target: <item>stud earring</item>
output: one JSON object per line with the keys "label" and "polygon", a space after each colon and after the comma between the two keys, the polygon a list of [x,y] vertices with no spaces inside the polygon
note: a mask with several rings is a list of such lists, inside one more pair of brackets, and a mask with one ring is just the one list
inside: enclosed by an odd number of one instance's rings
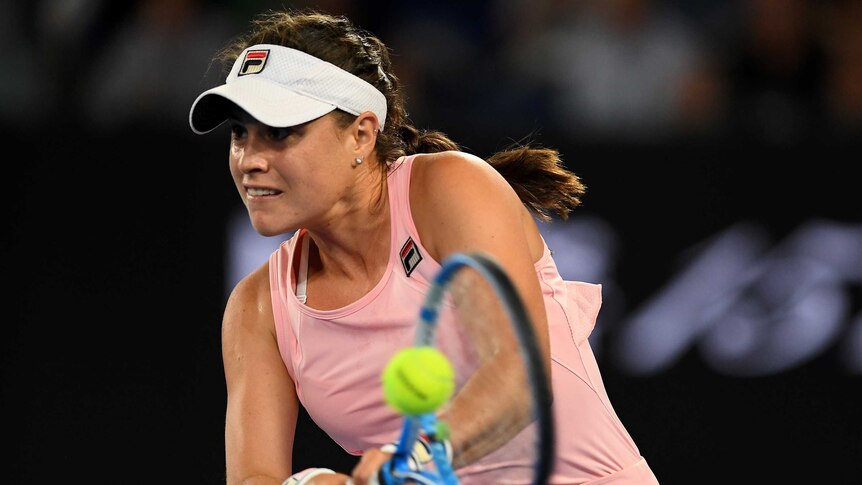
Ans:
{"label": "stud earring", "polygon": [[362,159],[361,157],[357,157],[356,159],[355,157],[354,164],[356,165],[360,165],[362,163]]}

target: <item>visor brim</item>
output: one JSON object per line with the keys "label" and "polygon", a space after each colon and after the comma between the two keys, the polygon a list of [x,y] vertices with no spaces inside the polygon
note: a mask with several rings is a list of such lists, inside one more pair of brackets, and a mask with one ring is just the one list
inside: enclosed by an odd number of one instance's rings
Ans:
{"label": "visor brim", "polygon": [[251,77],[247,79],[239,79],[205,91],[196,99],[191,108],[189,118],[190,127],[196,134],[204,134],[210,132],[227,120],[233,108],[237,106],[265,125],[276,127],[288,127],[298,125],[318,118],[334,110],[336,106],[291,90],[269,80]]}

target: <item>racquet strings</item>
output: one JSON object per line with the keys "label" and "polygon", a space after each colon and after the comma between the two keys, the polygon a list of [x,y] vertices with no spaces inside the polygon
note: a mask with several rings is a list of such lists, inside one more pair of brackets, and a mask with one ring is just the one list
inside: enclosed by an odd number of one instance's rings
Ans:
{"label": "racquet strings", "polygon": [[495,262],[479,254],[459,255],[445,262],[443,272],[450,265],[457,265],[445,287],[446,291],[440,305],[436,328],[437,346],[448,356],[456,371],[456,391],[452,400],[440,409],[441,418],[452,426],[452,432],[469,439],[461,442],[454,465],[460,478],[468,482],[481,471],[481,483],[524,484],[546,483],[553,447],[553,436],[550,412],[550,388],[527,313],[508,276]]}

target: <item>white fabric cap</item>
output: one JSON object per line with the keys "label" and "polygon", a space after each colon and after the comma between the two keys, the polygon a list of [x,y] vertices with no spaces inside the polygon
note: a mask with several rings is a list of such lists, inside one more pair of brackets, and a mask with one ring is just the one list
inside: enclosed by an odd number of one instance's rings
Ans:
{"label": "white fabric cap", "polygon": [[275,127],[287,127],[311,121],[337,108],[354,115],[367,111],[375,113],[379,123],[379,130],[383,130],[387,109],[386,98],[380,91],[364,80],[330,63],[300,51],[282,46],[269,44],[259,44],[247,48],[237,59],[224,84],[204,92],[193,102],[189,116],[190,128],[197,134],[209,133],[226,120],[233,102],[263,124]]}

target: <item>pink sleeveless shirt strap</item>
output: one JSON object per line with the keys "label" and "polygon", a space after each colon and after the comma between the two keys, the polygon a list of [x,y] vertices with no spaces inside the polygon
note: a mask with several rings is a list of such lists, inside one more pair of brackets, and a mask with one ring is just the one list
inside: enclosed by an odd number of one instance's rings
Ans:
{"label": "pink sleeveless shirt strap", "polygon": [[282,243],[269,257],[269,269],[270,289],[276,335],[280,354],[291,378],[296,382],[295,370],[292,364],[291,353],[299,351],[297,340],[290,323],[296,319],[297,315],[290,315],[290,310],[286,304],[288,292],[294,292],[292,258],[300,234],[298,230],[290,239]]}
{"label": "pink sleeveless shirt strap", "polygon": [[[421,260],[410,272],[408,281],[413,281],[428,285],[432,281],[440,267],[439,263],[431,258],[425,251],[418,231],[413,221],[410,199],[410,186],[412,175],[412,170],[416,155],[410,155],[398,159],[392,166],[387,179],[389,189],[392,217],[391,230],[395,231],[398,247],[393,249],[399,250],[399,256],[403,258],[400,253],[409,249],[412,240],[414,250],[420,251],[419,256]],[[402,266],[406,262],[402,258]]]}

